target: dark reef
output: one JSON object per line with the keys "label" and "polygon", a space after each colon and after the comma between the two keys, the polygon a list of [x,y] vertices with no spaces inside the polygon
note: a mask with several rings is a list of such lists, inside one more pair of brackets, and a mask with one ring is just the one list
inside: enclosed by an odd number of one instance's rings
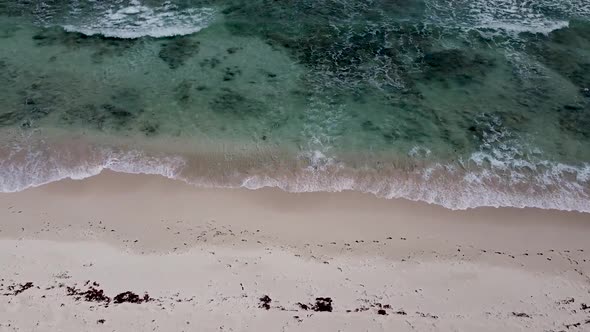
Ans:
{"label": "dark reef", "polygon": [[92,61],[96,63],[101,63],[105,57],[120,57],[126,54],[127,51],[142,41],[135,39],[124,39],[107,37],[100,35],[94,35],[90,36],[76,32],[68,32],[58,27],[52,27],[50,28],[45,28],[36,33],[32,38],[36,45],[41,47],[46,46],[61,46],[71,51],[75,51],[84,48],[93,50]]}
{"label": "dark reef", "polygon": [[187,60],[199,53],[200,45],[199,41],[194,40],[192,36],[178,36],[176,37],[171,37],[161,44],[161,48],[158,55],[169,67],[169,68],[174,70],[184,65]]}
{"label": "dark reef", "polygon": [[221,93],[216,96],[210,103],[211,109],[215,112],[226,114],[238,117],[256,117],[261,116],[268,112],[268,110],[264,104],[252,99],[246,97],[234,90],[228,88],[224,88]]}

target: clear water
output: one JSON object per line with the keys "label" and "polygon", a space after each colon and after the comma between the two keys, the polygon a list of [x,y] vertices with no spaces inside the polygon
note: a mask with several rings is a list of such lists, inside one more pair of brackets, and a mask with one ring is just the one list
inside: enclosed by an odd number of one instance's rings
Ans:
{"label": "clear water", "polygon": [[429,202],[459,209],[480,206],[529,206],[590,212],[590,2],[583,0],[298,0],[104,1],[0,1],[0,191],[14,191],[67,177],[84,178],[107,168],[126,172],[159,174],[204,186],[259,188],[274,185],[290,191],[325,191],[354,190]]}

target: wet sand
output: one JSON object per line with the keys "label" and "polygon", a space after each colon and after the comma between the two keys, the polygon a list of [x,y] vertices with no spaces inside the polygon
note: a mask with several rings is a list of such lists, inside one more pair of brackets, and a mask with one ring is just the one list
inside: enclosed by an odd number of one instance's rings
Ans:
{"label": "wet sand", "polygon": [[350,192],[292,194],[273,189],[251,191],[244,189],[202,189],[159,177],[108,172],[82,181],[66,180],[16,193],[0,195],[0,331],[86,331],[101,330],[130,331],[394,331],[583,331],[590,328],[590,214],[533,209],[489,208],[455,211],[428,204],[397,200],[378,199],[371,195]]}

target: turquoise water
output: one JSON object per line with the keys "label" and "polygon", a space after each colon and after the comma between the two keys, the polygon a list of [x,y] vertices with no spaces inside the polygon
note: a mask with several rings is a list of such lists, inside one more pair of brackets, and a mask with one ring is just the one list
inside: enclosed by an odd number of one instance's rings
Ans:
{"label": "turquoise water", "polygon": [[204,186],[257,188],[271,185],[295,192],[357,190],[388,198],[399,197],[425,201],[457,209],[481,206],[528,206],[590,212],[590,3],[582,0],[454,0],[315,0],[267,1],[263,0],[151,1],[12,1],[0,0],[0,191],[15,191],[68,177],[83,178],[107,169],[136,173],[154,173]]}

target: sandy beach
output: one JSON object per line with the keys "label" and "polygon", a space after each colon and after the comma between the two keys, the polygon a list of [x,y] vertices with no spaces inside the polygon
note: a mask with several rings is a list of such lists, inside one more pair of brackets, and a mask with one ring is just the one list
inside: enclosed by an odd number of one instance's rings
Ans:
{"label": "sandy beach", "polygon": [[82,181],[66,180],[16,193],[0,193],[0,331],[590,331],[590,214],[533,209],[485,208],[454,212],[437,206],[401,200],[388,200],[354,192],[293,194],[274,189],[253,190],[203,189],[155,176],[106,173]]}

